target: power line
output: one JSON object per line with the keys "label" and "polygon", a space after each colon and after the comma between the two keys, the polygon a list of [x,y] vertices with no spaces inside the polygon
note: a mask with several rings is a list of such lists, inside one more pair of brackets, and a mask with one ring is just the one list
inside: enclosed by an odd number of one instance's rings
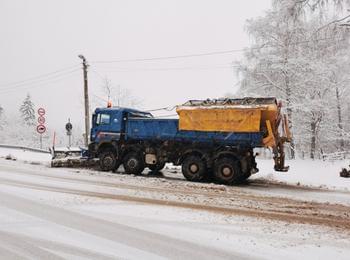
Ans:
{"label": "power line", "polygon": [[[276,46],[280,46],[277,44],[270,44],[266,43],[258,47],[249,47],[242,49],[237,49],[218,51],[190,54],[182,55],[168,56],[158,57],[142,58],[128,59],[110,60],[92,61],[91,63],[99,64],[116,63],[138,62],[150,61],[167,60],[189,58],[207,56],[221,55],[234,53],[239,52],[243,52],[250,49],[257,49],[268,48]],[[334,39],[334,37],[327,37],[329,38],[324,38],[312,40],[308,40],[295,42],[293,42],[288,45],[297,45],[311,42],[315,42],[320,41],[332,39],[337,40],[345,40],[344,38],[338,39]]]}
{"label": "power line", "polygon": [[40,79],[38,79],[34,81],[20,83],[16,85],[10,86],[4,88],[0,88],[0,92],[2,90],[10,90],[20,88],[24,86],[27,86],[40,83],[39,84],[47,82],[49,82],[54,79],[59,78],[60,78],[63,76],[68,75],[80,70],[81,69],[73,69],[75,70],[66,71],[66,72]]}
{"label": "power line", "polygon": [[51,72],[43,74],[29,78],[19,81],[17,81],[0,85],[0,87],[6,87],[14,85],[17,85],[22,83],[26,83],[28,81],[35,81],[33,80],[49,77],[51,75],[57,74],[57,73],[69,70],[69,69],[74,68],[80,64],[77,64],[72,66],[67,67]]}
{"label": "power line", "polygon": [[[242,49],[237,49],[202,53],[182,55],[172,56],[157,57],[147,58],[127,59],[121,60],[99,61],[93,61],[92,63],[98,64],[101,63],[112,63],[135,62],[164,60],[196,57],[205,56],[222,55],[227,54],[249,50],[269,48],[269,47],[278,46],[277,44],[264,44],[260,46]],[[80,64],[75,65],[71,66],[54,71],[29,78],[22,80],[0,85],[0,91],[9,89],[10,86],[14,87],[31,84],[35,84],[43,80],[48,80],[52,78],[51,75],[54,75],[54,77],[63,75],[65,74],[55,75],[61,72],[65,72],[70,73],[69,69],[74,68]],[[221,69],[234,68],[238,66],[232,65],[230,66],[225,66],[203,67],[188,67],[166,68],[135,68],[137,69],[129,68],[120,68],[119,72],[140,71],[160,71],[183,70],[198,70],[217,69]],[[308,40],[291,43],[289,45],[295,45],[326,40],[332,39],[341,41],[342,40],[347,40],[343,38],[338,39],[334,39],[332,36],[328,38],[324,38],[313,40]],[[93,70],[99,77],[104,78],[97,71]]]}
{"label": "power line", "polygon": [[[124,72],[147,71],[173,71],[192,70],[206,70],[225,69],[231,69],[239,66],[231,65],[229,66],[222,66],[202,67],[179,67],[159,68],[124,68],[126,67],[120,68],[99,68],[99,70],[102,70],[108,72]],[[96,72],[99,77],[103,78],[101,75],[94,70],[93,72]]]}
{"label": "power line", "polygon": [[[68,77],[72,75],[80,69],[77,69],[61,75],[57,75],[54,77],[49,78],[51,79],[47,79],[39,81],[29,83],[16,86],[9,88],[4,89],[0,89],[0,94],[8,93],[14,91],[20,90],[23,89],[27,89],[28,87],[33,88],[41,87],[41,86],[57,82]],[[31,86],[31,85],[36,84],[35,86]]]}
{"label": "power line", "polygon": [[203,53],[192,54],[184,55],[170,56],[158,57],[146,58],[128,59],[120,60],[100,61],[93,61],[90,63],[118,63],[131,62],[150,61],[161,60],[176,59],[185,58],[198,57],[205,56],[220,55],[237,52],[241,52],[243,50],[238,50],[240,49],[236,50],[231,50],[219,51]]}

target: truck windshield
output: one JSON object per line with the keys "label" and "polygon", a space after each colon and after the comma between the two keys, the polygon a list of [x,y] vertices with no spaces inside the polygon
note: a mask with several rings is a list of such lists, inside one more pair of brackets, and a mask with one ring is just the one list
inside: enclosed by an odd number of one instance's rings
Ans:
{"label": "truck windshield", "polygon": [[110,115],[108,114],[97,114],[96,121],[95,120],[96,124],[97,125],[106,125],[110,124]]}

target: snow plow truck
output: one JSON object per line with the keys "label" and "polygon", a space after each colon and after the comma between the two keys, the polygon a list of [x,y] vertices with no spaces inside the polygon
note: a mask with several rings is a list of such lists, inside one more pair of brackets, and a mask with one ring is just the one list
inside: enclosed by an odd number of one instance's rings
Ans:
{"label": "snow plow truck", "polygon": [[133,109],[117,107],[97,108],[92,117],[92,125],[88,150],[89,158],[98,158],[100,169],[104,171],[114,171],[122,164],[127,174],[141,174],[146,167],[153,171],[159,171],[168,163],[181,166],[184,177],[190,181],[213,181],[223,184],[235,184],[243,181],[258,171],[253,149],[259,147],[267,147],[272,149],[274,156],[274,170],[279,171],[289,171],[285,165],[283,144],[291,140],[286,116],[281,113],[281,104],[277,102],[276,98],[243,98],[239,99],[191,100],[175,109],[180,119],[165,119],[155,118],[151,113]]}

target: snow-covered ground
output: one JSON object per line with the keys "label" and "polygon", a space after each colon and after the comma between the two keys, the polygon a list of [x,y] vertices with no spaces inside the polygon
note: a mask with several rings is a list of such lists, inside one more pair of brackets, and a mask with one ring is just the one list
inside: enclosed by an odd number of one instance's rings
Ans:
{"label": "snow-covered ground", "polygon": [[[175,258],[228,259],[331,259],[349,259],[350,251],[350,224],[349,217],[343,217],[350,205],[349,179],[339,178],[339,169],[345,162],[331,163],[327,162],[297,161],[290,163],[292,170],[288,173],[273,173],[271,161],[259,160],[260,172],[252,178],[252,182],[240,187],[229,187],[221,185],[194,183],[184,181],[177,167],[169,166],[162,177],[144,177],[97,172],[92,170],[68,169],[51,169],[47,165],[51,155],[5,149],[0,149],[0,157],[6,157],[10,152],[18,161],[0,159],[0,252],[3,258],[59,259],[141,259]],[[246,214],[242,208],[254,209],[257,214]],[[291,187],[283,183],[300,184]],[[306,188],[302,185],[309,185],[317,188]],[[31,160],[42,164],[32,164]],[[204,207],[191,207],[199,204]],[[315,222],[311,221],[315,213]],[[326,191],[324,184],[330,189]],[[303,220],[304,215],[309,217]]]}
{"label": "snow-covered ground", "polygon": [[273,221],[266,221],[249,217],[230,216],[187,209],[149,205],[105,199],[92,198],[76,195],[67,195],[54,192],[38,191],[1,185],[0,237],[3,242],[2,247],[13,249],[15,253],[25,257],[31,256],[46,259],[50,257],[58,256],[68,259],[156,259],[160,258],[183,259],[192,259],[200,257],[202,259],[292,259],[347,259],[350,253],[349,242],[350,237],[346,234],[338,233],[331,229],[315,227],[309,225],[289,224]]}
{"label": "snow-covered ground", "polygon": [[8,157],[8,159],[17,160],[32,163],[49,163],[51,159],[51,154],[47,153],[43,153],[30,151],[23,149],[6,148],[0,147],[0,158],[3,158]]}
{"label": "snow-covered ground", "polygon": [[350,178],[341,178],[339,174],[342,168],[349,168],[350,160],[336,161],[333,162],[316,160],[290,160],[285,163],[290,166],[290,170],[287,172],[275,172],[273,169],[273,160],[268,160],[258,159],[257,162],[260,172],[253,176],[252,179],[263,179],[281,183],[306,186],[350,191]]}

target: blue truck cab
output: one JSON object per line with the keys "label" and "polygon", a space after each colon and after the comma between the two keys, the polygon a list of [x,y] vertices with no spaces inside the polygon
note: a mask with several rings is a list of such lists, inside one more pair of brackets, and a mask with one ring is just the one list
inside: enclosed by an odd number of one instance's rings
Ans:
{"label": "blue truck cab", "polygon": [[95,112],[92,117],[92,126],[90,134],[90,141],[97,144],[114,141],[118,141],[125,131],[127,120],[132,117],[133,118],[150,118],[154,117],[149,113],[140,111],[134,109],[126,108],[96,108]]}

